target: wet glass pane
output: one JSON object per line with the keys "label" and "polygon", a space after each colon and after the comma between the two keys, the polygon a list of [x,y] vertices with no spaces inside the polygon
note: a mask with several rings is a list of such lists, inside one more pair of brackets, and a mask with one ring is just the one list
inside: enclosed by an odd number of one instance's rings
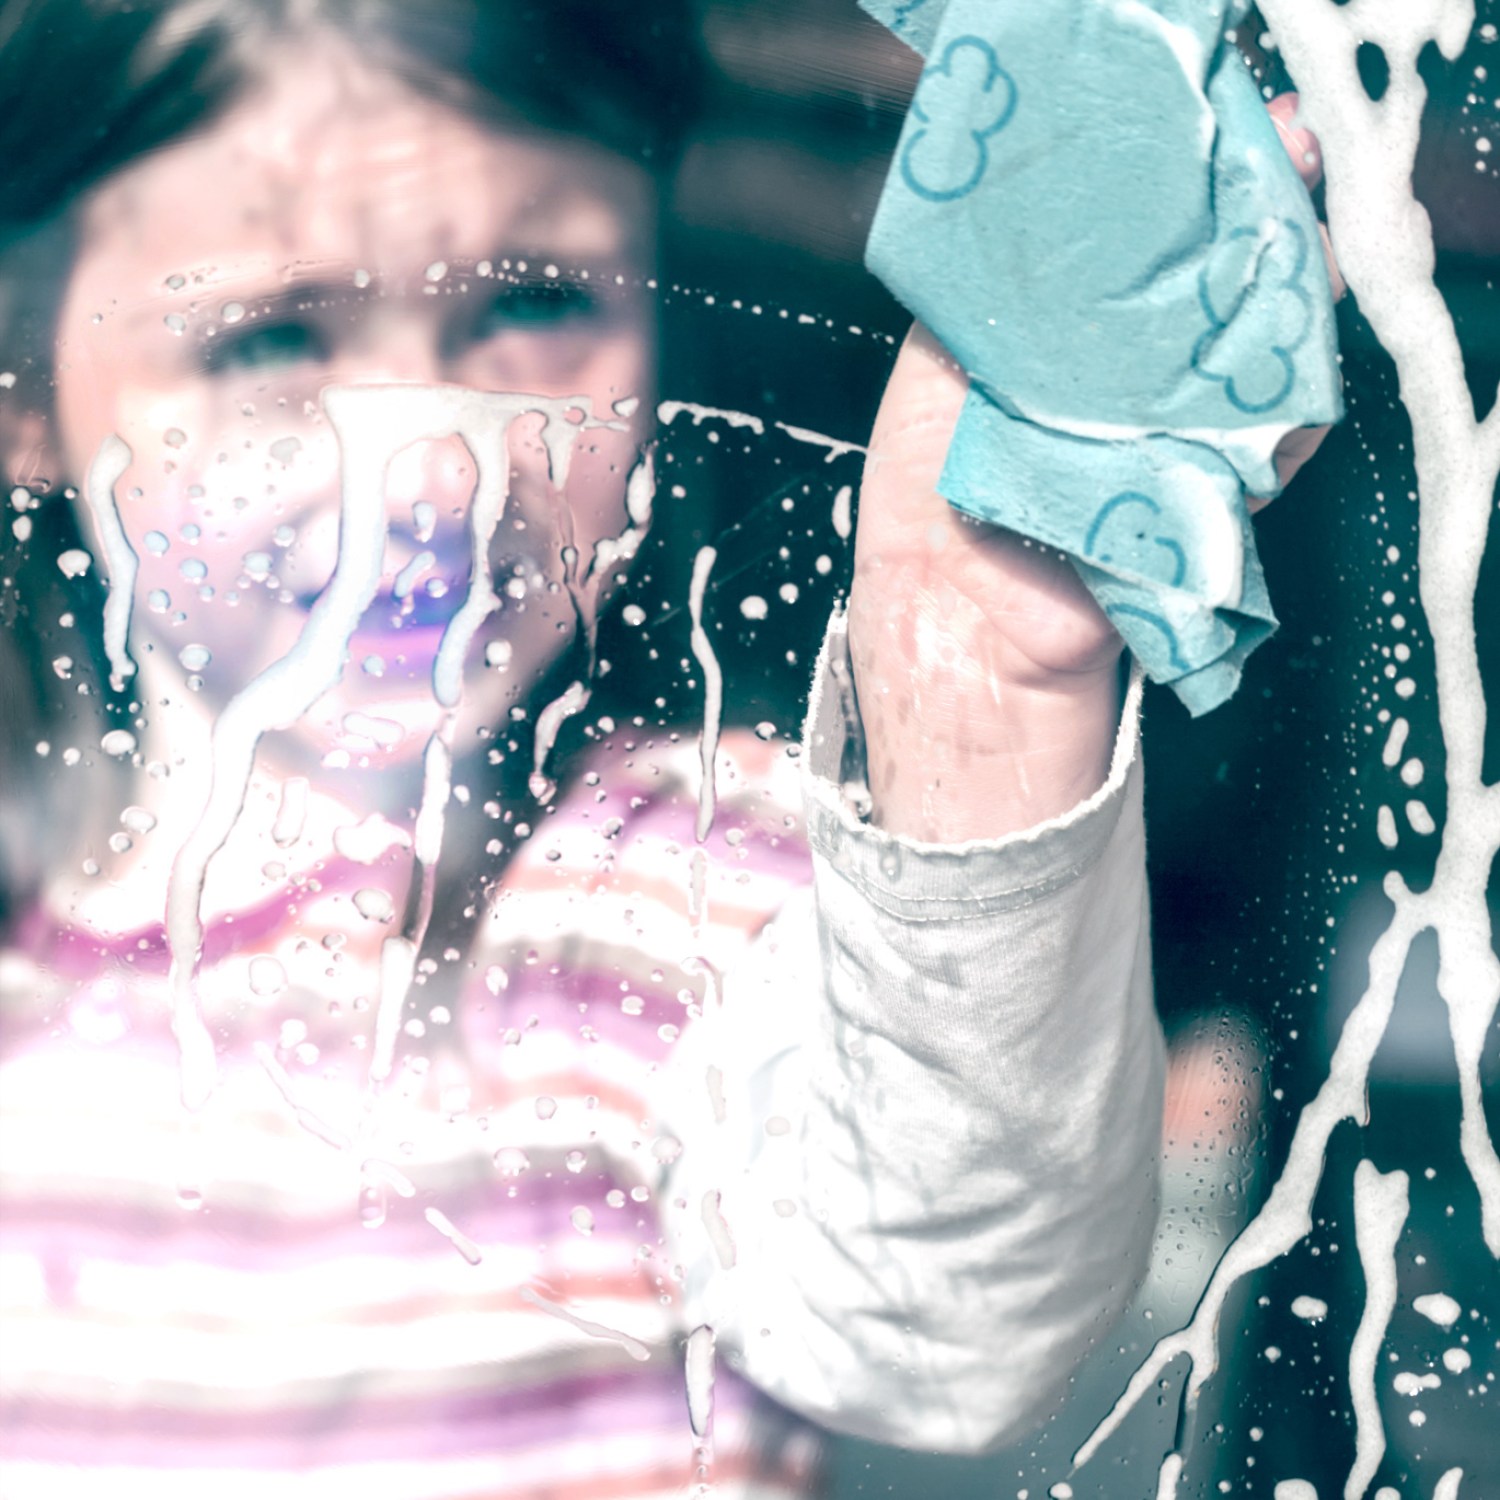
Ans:
{"label": "wet glass pane", "polygon": [[[923,60],[853,2],[134,4],[5,0],[0,17],[0,442],[7,500],[0,542],[0,1490],[9,1495],[261,1493],[272,1482],[330,1495],[1117,1496],[1480,1496],[1494,1489],[1499,1221],[1493,913],[1496,585],[1491,547],[1498,381],[1495,5],[1425,17],[1267,3],[1231,39],[1267,99],[1298,83],[1333,131],[1315,204],[1347,247],[1338,329],[1347,417],[1254,527],[1279,625],[1226,705],[1195,719],[1160,685],[1144,688],[1146,870],[1164,1088],[1145,1002],[1138,849],[1128,843],[1114,635],[1069,638],[1070,664],[1109,690],[1098,753],[1061,801],[1040,800],[1078,742],[1066,715],[1014,740],[1024,794],[996,788],[994,726],[943,685],[977,661],[1019,727],[1056,677],[1012,679],[935,562],[930,600],[893,562],[974,535],[940,506],[918,524],[863,474],[864,451],[911,319],[861,261]],[[1089,621],[1072,573],[1001,535],[983,560]],[[891,674],[873,622],[937,621],[937,676]],[[1110,199],[1088,232],[1124,243],[1149,207]],[[881,420],[920,436],[932,413],[898,386]],[[861,537],[864,602],[840,641]]]}

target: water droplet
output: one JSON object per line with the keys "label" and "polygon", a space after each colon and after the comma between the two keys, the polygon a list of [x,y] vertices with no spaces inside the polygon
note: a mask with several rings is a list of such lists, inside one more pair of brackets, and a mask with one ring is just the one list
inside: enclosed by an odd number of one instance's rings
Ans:
{"label": "water droplet", "polygon": [[269,998],[283,991],[287,986],[287,978],[284,967],[279,961],[269,955],[258,955],[250,960],[248,975],[249,986],[253,994],[262,998]]}
{"label": "water droplet", "polygon": [[518,1147],[506,1146],[495,1152],[493,1160],[500,1175],[507,1177],[516,1177],[527,1171],[531,1163],[526,1153]]}
{"label": "water droplet", "polygon": [[115,729],[105,733],[101,739],[100,746],[105,753],[114,756],[130,754],[136,749],[137,743],[135,736],[129,730]]}
{"label": "water droplet", "polygon": [[358,1211],[361,1224],[368,1229],[377,1229],[384,1224],[387,1213],[387,1195],[384,1186],[378,1183],[370,1183],[360,1189],[358,1201]]}
{"label": "water droplet", "polygon": [[548,1120],[553,1118],[557,1110],[557,1104],[555,1099],[549,1096],[544,1095],[538,1097],[535,1102],[535,1111],[538,1118],[542,1120]]}
{"label": "water droplet", "polygon": [[581,1173],[587,1162],[586,1154],[581,1150],[575,1149],[568,1152],[565,1158],[565,1166],[570,1173],[576,1174]]}
{"label": "water droplet", "polygon": [[766,600],[758,595],[747,595],[740,602],[740,613],[747,619],[755,621],[763,620],[768,616],[769,608]]}
{"label": "water droplet", "polygon": [[201,643],[190,643],[182,648],[178,654],[179,661],[187,669],[194,672],[202,671],[212,660],[211,651]]}
{"label": "water droplet", "polygon": [[157,820],[147,809],[132,804],[126,807],[120,815],[120,822],[129,831],[136,834],[145,834],[155,828]]}
{"label": "water droplet", "polygon": [[575,1230],[584,1235],[592,1235],[594,1228],[594,1221],[592,1213],[587,1207],[577,1206],[570,1211],[570,1221]]}
{"label": "water droplet", "polygon": [[224,304],[220,311],[221,321],[227,325],[235,325],[242,321],[246,315],[246,309],[242,303],[235,301],[229,301]]}
{"label": "water droplet", "polygon": [[1461,1312],[1460,1305],[1449,1295],[1441,1293],[1417,1296],[1412,1303],[1413,1309],[1428,1320],[1441,1327],[1448,1327],[1458,1320]]}
{"label": "water droplet", "polygon": [[71,578],[81,577],[87,572],[92,562],[90,555],[81,549],[69,549],[58,555],[57,564],[64,576]]}
{"label": "water droplet", "polygon": [[146,549],[152,554],[158,556],[165,554],[168,550],[170,545],[168,537],[158,529],[147,532],[144,538]]}
{"label": "water droplet", "polygon": [[173,427],[168,429],[163,436],[165,444],[174,448],[182,448],[187,443],[187,436],[182,429]]}
{"label": "water droplet", "polygon": [[394,914],[393,902],[389,894],[385,891],[373,888],[364,888],[354,892],[353,904],[360,915],[370,920],[389,923]]}

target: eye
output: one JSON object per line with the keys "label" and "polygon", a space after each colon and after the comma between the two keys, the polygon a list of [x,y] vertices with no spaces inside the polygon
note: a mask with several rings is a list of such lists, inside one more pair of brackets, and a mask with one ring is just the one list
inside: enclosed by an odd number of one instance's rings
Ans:
{"label": "eye", "polygon": [[470,338],[478,342],[515,328],[542,329],[588,320],[597,314],[600,305],[594,293],[579,282],[550,279],[543,281],[517,283],[501,287],[480,310],[470,330]]}
{"label": "eye", "polygon": [[204,365],[210,372],[247,371],[263,372],[280,369],[304,362],[324,362],[328,353],[326,340],[315,327],[299,321],[284,321],[236,329],[222,334],[204,347]]}

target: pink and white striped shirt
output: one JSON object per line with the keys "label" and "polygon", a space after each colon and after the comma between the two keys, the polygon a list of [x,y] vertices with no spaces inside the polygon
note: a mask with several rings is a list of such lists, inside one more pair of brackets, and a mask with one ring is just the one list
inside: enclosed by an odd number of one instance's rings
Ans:
{"label": "pink and white striped shirt", "polygon": [[[412,991],[393,1074],[378,1092],[366,1083],[373,985],[358,935],[369,891],[402,869],[399,842],[370,865],[325,849],[280,871],[261,899],[209,922],[204,973],[221,1081],[201,1112],[183,1112],[164,997],[167,956],[159,919],[100,926],[69,910],[40,911],[0,974],[0,1491],[8,1500],[89,1495],[379,1497],[650,1497],[711,1480],[719,1496],[805,1496],[817,1487],[815,1431],[754,1388],[817,1421],[907,1443],[975,1448],[1029,1420],[1134,1288],[1152,1231],[1161,1047],[1150,1005],[1133,695],[1108,785],[1072,815],[1017,838],[955,851],[914,845],[859,824],[837,795],[837,696],[818,690],[803,751],[805,814],[789,747],[731,735],[720,748],[718,816],[705,846],[695,844],[696,750],[671,741],[601,752],[509,864],[454,997],[434,978]],[[693,1433],[682,1343],[704,1324],[718,1331],[710,1432]]]}

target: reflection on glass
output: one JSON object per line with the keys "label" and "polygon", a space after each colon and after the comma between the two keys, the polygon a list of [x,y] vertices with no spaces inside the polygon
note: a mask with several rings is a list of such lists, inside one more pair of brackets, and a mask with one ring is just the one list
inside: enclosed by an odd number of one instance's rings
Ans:
{"label": "reflection on glass", "polygon": [[[692,119],[708,68],[683,17],[568,6],[307,7],[165,5],[119,12],[56,0],[0,10],[5,77],[33,81],[6,124],[0,426],[6,469],[3,1039],[4,1493],[258,1493],[284,1474],[390,1495],[812,1494],[1155,1495],[1162,1472],[1178,1494],[1483,1494],[1494,1381],[1493,1150],[1482,1126],[1495,1043],[1484,879],[1493,846],[1479,674],[1463,640],[1493,482],[1494,421],[1449,440],[1455,369],[1422,365],[1434,316],[1402,239],[1358,237],[1370,147],[1338,132],[1359,109],[1319,72],[1352,44],[1279,4],[1262,7],[1317,117],[1329,158],[1329,208],[1359,305],[1401,364],[1424,496],[1420,603],[1392,480],[1378,479],[1380,606],[1308,584],[1338,627],[1370,623],[1380,684],[1352,713],[1361,792],[1275,747],[1272,727],[1314,725],[1356,666],[1324,650],[1323,618],[1288,598],[1282,639],[1217,728],[1163,724],[1152,841],[1169,1037],[1160,1222],[1146,1279],[1117,1333],[1093,1305],[1035,1368],[956,1297],[941,1311],[976,1344],[979,1375],[1014,1364],[1026,1393],[982,1438],[1020,1441],[998,1457],[949,1461],[826,1437],[819,1426],[921,1447],[928,1413],[968,1399],[956,1377],[933,1390],[896,1362],[871,1415],[854,1372],[818,1392],[812,1334],[739,1373],[761,1330],[720,1322],[710,1282],[755,1260],[730,1171],[772,1160],[758,1198],[772,1227],[810,1217],[781,1161],[807,1148],[785,1092],[752,1098],[757,1140],[714,1144],[755,1064],[726,987],[778,912],[791,950],[809,870],[794,730],[828,610],[848,581],[860,450],[899,315],[865,290],[827,317],[794,280],[765,291],[778,234],[847,261],[865,208],[809,175],[770,216],[750,182],[767,125]],[[911,66],[841,9],[714,6],[703,23],[725,98],[797,100],[875,181]],[[1443,954],[1377,937],[1391,912],[1379,879],[1445,823],[1441,782],[1473,843],[1442,829],[1452,888],[1395,926],[1440,925]],[[704,295],[670,280],[662,240],[686,222],[704,236],[762,234]],[[1370,423],[1386,392],[1351,374],[1354,432],[1303,488],[1397,456]],[[1414,150],[1412,61],[1434,19],[1391,22],[1386,125]],[[1449,16],[1438,39],[1492,112],[1483,16],[1470,34]],[[1200,1405],[1174,1432],[1183,1365],[1145,1362],[1156,1337],[1187,1324]],[[1269,826],[1300,779],[1328,790],[1328,837]],[[1069,1462],[1138,1366],[1140,1408],[1077,1473]],[[869,1030],[843,1052],[857,1126],[901,1113],[902,1100],[862,1092]],[[940,1194],[911,1231],[919,1269],[964,1220]],[[1396,1000],[1390,1028],[1336,1026],[1362,993],[1372,945],[1376,1001]],[[852,824],[871,807],[853,749],[827,774]],[[863,71],[855,91],[811,67],[828,25]],[[1432,656],[1450,672],[1442,742],[1420,713]],[[1461,1126],[1438,989],[1469,1046]],[[1114,1109],[1101,1149],[1153,1128],[1150,1103]],[[1037,1260],[1069,1260],[1066,1203],[1060,1186]],[[919,1138],[901,1167],[960,1158],[958,1130]],[[1444,503],[1471,511],[1463,559],[1443,557]],[[1357,1146],[1331,1130],[1360,1107],[1372,1053],[1370,1137]],[[1301,524],[1271,513],[1267,555],[1302,553]],[[1060,1419],[1051,1396],[1087,1343],[1099,1345]],[[1290,1134],[1338,1044],[1334,1090]],[[854,1289],[879,1266],[841,1249],[833,1264]]]}

